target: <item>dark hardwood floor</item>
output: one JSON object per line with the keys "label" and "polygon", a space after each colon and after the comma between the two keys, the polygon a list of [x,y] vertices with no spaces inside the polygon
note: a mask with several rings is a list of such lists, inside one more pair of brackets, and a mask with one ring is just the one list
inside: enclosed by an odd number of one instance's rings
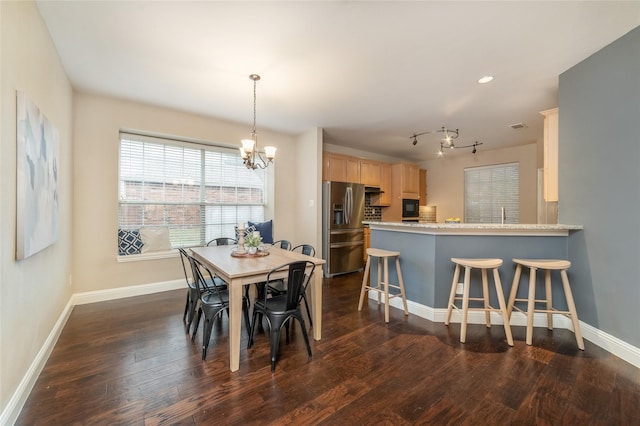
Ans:
{"label": "dark hardwood floor", "polygon": [[229,372],[227,319],[215,326],[206,362],[201,360],[201,332],[193,344],[185,332],[182,316],[186,289],[75,307],[16,424],[25,425],[101,424],[324,424],[328,425],[405,424],[640,425],[640,370],[585,340],[586,351],[578,350],[571,331],[536,328],[533,347],[524,344],[525,327],[513,327],[515,345],[511,348],[506,344],[502,326],[469,325],[466,345],[458,342],[459,324],[448,327],[393,309],[389,326],[384,323],[384,309],[370,301],[361,313],[357,310],[361,273],[324,280],[323,339],[312,343],[313,356],[309,361],[298,326],[289,346],[282,342],[275,374],[270,371],[268,336],[258,330],[253,348],[246,350],[247,335],[244,329],[239,372]]}

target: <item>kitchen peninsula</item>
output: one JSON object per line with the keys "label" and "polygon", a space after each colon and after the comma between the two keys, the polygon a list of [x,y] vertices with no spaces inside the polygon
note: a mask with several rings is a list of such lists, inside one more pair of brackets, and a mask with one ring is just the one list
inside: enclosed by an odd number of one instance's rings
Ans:
{"label": "kitchen peninsula", "polygon": [[[433,321],[443,321],[447,305],[455,265],[451,261],[451,257],[472,258],[501,258],[504,262],[500,269],[500,275],[504,292],[508,297],[515,269],[512,258],[545,258],[568,259],[569,238],[572,233],[581,231],[584,227],[575,225],[525,224],[453,224],[390,222],[369,222],[371,247],[401,252],[400,259],[405,288],[410,311],[415,314]],[[564,296],[560,287],[554,286],[553,296],[561,306],[564,302]],[[480,272],[473,270],[472,280],[480,280]],[[494,307],[498,305],[492,290],[491,302]],[[395,276],[394,267],[390,265],[390,275]],[[528,274],[523,274],[520,280],[528,280]],[[552,281],[560,278],[552,274]],[[376,268],[372,268],[372,274],[376,274]],[[537,285],[542,285],[540,278]]]}

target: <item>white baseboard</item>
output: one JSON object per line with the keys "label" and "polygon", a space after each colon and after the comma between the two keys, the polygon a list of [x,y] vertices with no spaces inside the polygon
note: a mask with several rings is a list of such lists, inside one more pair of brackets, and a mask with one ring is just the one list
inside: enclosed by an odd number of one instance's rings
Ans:
{"label": "white baseboard", "polygon": [[73,308],[71,298],[64,308],[50,333],[20,382],[16,390],[13,394],[8,403],[0,415],[0,425],[13,425],[16,421],[29,395],[48,359],[70,315]]}
{"label": "white baseboard", "polygon": [[31,364],[8,403],[0,415],[0,425],[14,425],[35,383],[46,363],[75,305],[79,305],[155,293],[169,290],[187,288],[183,278],[182,279],[163,282],[81,293],[74,293],[70,298],[40,350]]}
{"label": "white baseboard", "polygon": [[[581,331],[584,339],[586,339],[640,369],[640,348],[634,346],[602,331],[586,323],[579,321]],[[447,310],[443,308],[437,309],[407,300],[408,309],[410,313],[433,322],[444,322]],[[573,326],[570,319],[561,315],[553,315],[554,327],[566,329],[573,331]],[[485,324],[484,312],[473,311],[468,313],[468,324]],[[513,311],[510,323],[515,326],[526,326],[526,315]],[[547,327],[546,314],[537,312],[534,316],[534,327]],[[492,311],[491,316],[492,324],[503,325],[502,315]],[[394,298],[390,300],[390,307],[402,309],[402,298]],[[462,312],[454,310],[452,314],[452,322],[460,322]],[[377,301],[377,293],[369,292],[369,298]]]}
{"label": "white baseboard", "polygon": [[117,299],[154,293],[183,288],[187,289],[184,279],[180,280],[176,280],[133,286],[115,288],[111,289],[87,292],[73,294],[71,299],[73,306]]}

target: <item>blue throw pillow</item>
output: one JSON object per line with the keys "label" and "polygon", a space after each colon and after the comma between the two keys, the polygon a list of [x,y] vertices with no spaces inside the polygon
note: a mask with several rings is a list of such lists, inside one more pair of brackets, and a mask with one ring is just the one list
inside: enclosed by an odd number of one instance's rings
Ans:
{"label": "blue throw pillow", "polygon": [[143,243],[138,230],[133,230],[119,229],[118,234],[118,243],[119,255],[123,255],[140,254]]}
{"label": "blue throw pillow", "polygon": [[262,238],[263,243],[268,244],[273,244],[272,227],[272,220],[260,223],[248,222],[250,227],[254,227],[256,231],[259,231]]}

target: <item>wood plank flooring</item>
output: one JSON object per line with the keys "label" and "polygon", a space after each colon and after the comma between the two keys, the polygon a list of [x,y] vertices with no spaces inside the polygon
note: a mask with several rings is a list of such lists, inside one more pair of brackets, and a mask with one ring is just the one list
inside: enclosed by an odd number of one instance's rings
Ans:
{"label": "wood plank flooring", "polygon": [[288,346],[282,341],[275,373],[270,372],[269,337],[259,329],[252,349],[246,349],[247,335],[244,329],[239,372],[231,373],[228,368],[228,319],[215,324],[206,362],[201,360],[201,327],[194,344],[187,336],[182,319],[186,289],[75,307],[16,424],[22,425],[113,424],[133,425],[180,424],[241,424],[406,425],[411,424],[640,425],[640,370],[585,340],[586,351],[578,350],[571,331],[535,328],[533,347],[524,344],[525,327],[513,327],[515,346],[507,346],[502,326],[469,325],[466,345],[458,343],[459,323],[446,327],[392,308],[390,325],[384,324],[384,309],[370,301],[361,313],[357,310],[361,273],[324,279],[323,340],[312,342],[313,357],[308,359],[298,326]]}

